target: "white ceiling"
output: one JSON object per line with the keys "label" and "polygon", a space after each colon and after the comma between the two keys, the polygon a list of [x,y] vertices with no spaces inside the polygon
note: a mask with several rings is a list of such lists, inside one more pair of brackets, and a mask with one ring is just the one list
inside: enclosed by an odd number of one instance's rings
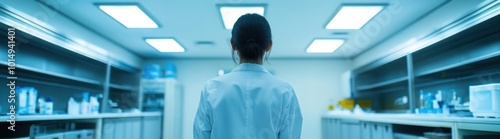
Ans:
{"label": "white ceiling", "polygon": [[[312,0],[308,1],[274,0],[209,0],[197,1],[175,0],[162,1],[158,0],[62,0],[42,0],[41,2],[67,16],[80,24],[140,56],[144,58],[228,58],[232,56],[229,44],[230,30],[225,30],[217,5],[238,5],[261,4],[267,5],[265,15],[271,25],[273,37],[273,49],[270,58],[352,58],[392,36],[421,18],[447,1],[447,0],[338,0]],[[360,30],[328,30],[324,28],[342,4],[387,4],[387,7]],[[131,3],[138,4],[159,24],[160,28],[154,29],[128,29],[101,11],[95,4]],[[304,51],[315,38],[339,38],[346,39],[346,43],[333,53],[325,54],[309,54]],[[144,42],[144,38],[162,38],[160,37],[175,38],[187,51],[183,53],[161,53]],[[215,45],[201,45],[197,42],[213,42]],[[85,40],[91,42],[93,40]]]}

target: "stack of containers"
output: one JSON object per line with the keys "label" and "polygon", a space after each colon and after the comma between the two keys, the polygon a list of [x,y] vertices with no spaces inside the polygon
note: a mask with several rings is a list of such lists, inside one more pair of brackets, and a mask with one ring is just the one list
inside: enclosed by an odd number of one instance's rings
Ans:
{"label": "stack of containers", "polygon": [[17,86],[16,89],[17,94],[18,92],[17,103],[17,108],[18,112],[17,113],[22,115],[31,114],[36,114],[37,102],[38,91],[33,87],[25,87]]}

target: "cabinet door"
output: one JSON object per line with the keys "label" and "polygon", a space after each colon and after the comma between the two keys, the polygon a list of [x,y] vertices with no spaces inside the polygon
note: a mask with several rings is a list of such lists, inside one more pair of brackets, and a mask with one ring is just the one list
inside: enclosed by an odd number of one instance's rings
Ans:
{"label": "cabinet door", "polygon": [[64,132],[64,139],[80,139],[82,138],[81,131],[66,131],[68,132]]}
{"label": "cabinet door", "polygon": [[393,135],[392,126],[391,124],[382,124],[381,127],[383,129],[381,129],[383,137],[383,139],[393,139]]}
{"label": "cabinet door", "polygon": [[341,128],[342,126],[341,130],[341,134],[342,133],[340,137],[342,139],[351,139],[350,133],[351,135],[350,130],[351,130],[349,124],[347,123],[341,123]]}
{"label": "cabinet door", "polygon": [[357,124],[350,124],[349,126],[350,130],[349,134],[350,132],[350,136],[351,138],[349,139],[362,139],[361,136],[361,126],[358,122]]}
{"label": "cabinet door", "polygon": [[161,117],[157,116],[159,117],[144,117],[142,121],[142,139],[161,139],[162,123]]}
{"label": "cabinet door", "polygon": [[[115,128],[114,134],[114,138],[111,139],[129,139],[130,136],[126,131],[127,128],[125,119],[123,118],[119,118],[121,119],[114,119],[114,130]],[[105,139],[107,139],[106,137]]]}
{"label": "cabinet door", "polygon": [[115,139],[115,135],[114,137],[115,131],[115,120],[113,119],[104,119],[102,130],[102,139]]}
{"label": "cabinet door", "polygon": [[328,133],[328,123],[327,125],[328,119],[326,118],[322,118],[321,121],[321,138],[324,139],[328,139],[329,137],[327,133]]}
{"label": "cabinet door", "polygon": [[[94,135],[94,130],[83,130],[81,131],[82,139],[94,139],[95,133]],[[106,139],[108,138],[104,138],[102,139]]]}
{"label": "cabinet door", "polygon": [[132,139],[140,139],[141,137],[142,132],[141,127],[141,122],[142,124],[141,118],[131,118],[127,120],[127,127],[129,127],[125,130],[131,135],[127,138]]}
{"label": "cabinet door", "polygon": [[341,138],[342,134],[342,130],[341,123],[339,119],[325,118],[323,120],[323,130],[322,128],[323,135],[322,139],[343,139]]}
{"label": "cabinet door", "polygon": [[383,130],[381,124],[377,123],[374,123],[371,127],[371,134],[372,138],[370,139],[386,139],[383,136]]}
{"label": "cabinet door", "polygon": [[360,136],[361,130],[361,129],[359,121],[355,120],[348,120],[342,119],[344,120],[341,120],[342,137],[340,138],[345,139],[361,139],[361,134]]}
{"label": "cabinet door", "polygon": [[59,133],[55,134],[45,135],[39,136],[35,136],[34,139],[64,139],[64,135],[62,133]]}
{"label": "cabinet door", "polygon": [[366,122],[362,122],[361,125],[361,138],[364,139],[372,139],[371,130],[371,129],[373,125],[373,123]]}

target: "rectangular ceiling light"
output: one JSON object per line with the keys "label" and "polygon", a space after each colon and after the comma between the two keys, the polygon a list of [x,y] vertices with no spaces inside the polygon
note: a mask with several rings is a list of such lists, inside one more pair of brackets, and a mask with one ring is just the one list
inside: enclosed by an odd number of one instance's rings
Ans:
{"label": "rectangular ceiling light", "polygon": [[156,49],[160,52],[183,52],[186,50],[174,39],[145,39],[146,42],[150,45]]}
{"label": "rectangular ceiling light", "polygon": [[359,29],[362,27],[376,15],[383,9],[383,6],[342,6],[340,10],[338,12],[327,25],[325,29]]}
{"label": "rectangular ceiling light", "polygon": [[344,43],[344,40],[340,39],[315,39],[307,49],[306,52],[309,53],[332,53]]}
{"label": "rectangular ceiling light", "polygon": [[128,28],[158,28],[158,25],[142,10],[136,5],[99,5],[98,7],[107,14],[116,20],[123,25]]}
{"label": "rectangular ceiling light", "polygon": [[241,16],[248,13],[255,13],[264,16],[265,7],[220,7],[220,10],[223,22],[226,29],[232,29],[234,24],[240,16]]}

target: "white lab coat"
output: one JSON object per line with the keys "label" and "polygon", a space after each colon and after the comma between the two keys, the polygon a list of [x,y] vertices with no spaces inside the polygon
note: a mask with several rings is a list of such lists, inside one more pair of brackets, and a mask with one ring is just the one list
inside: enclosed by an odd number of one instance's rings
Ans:
{"label": "white lab coat", "polygon": [[302,116],[298,101],[292,87],[286,82],[277,78],[271,74],[260,65],[244,63],[239,65],[228,74],[209,80],[201,92],[201,96],[193,127],[193,131],[194,139],[301,139]]}

